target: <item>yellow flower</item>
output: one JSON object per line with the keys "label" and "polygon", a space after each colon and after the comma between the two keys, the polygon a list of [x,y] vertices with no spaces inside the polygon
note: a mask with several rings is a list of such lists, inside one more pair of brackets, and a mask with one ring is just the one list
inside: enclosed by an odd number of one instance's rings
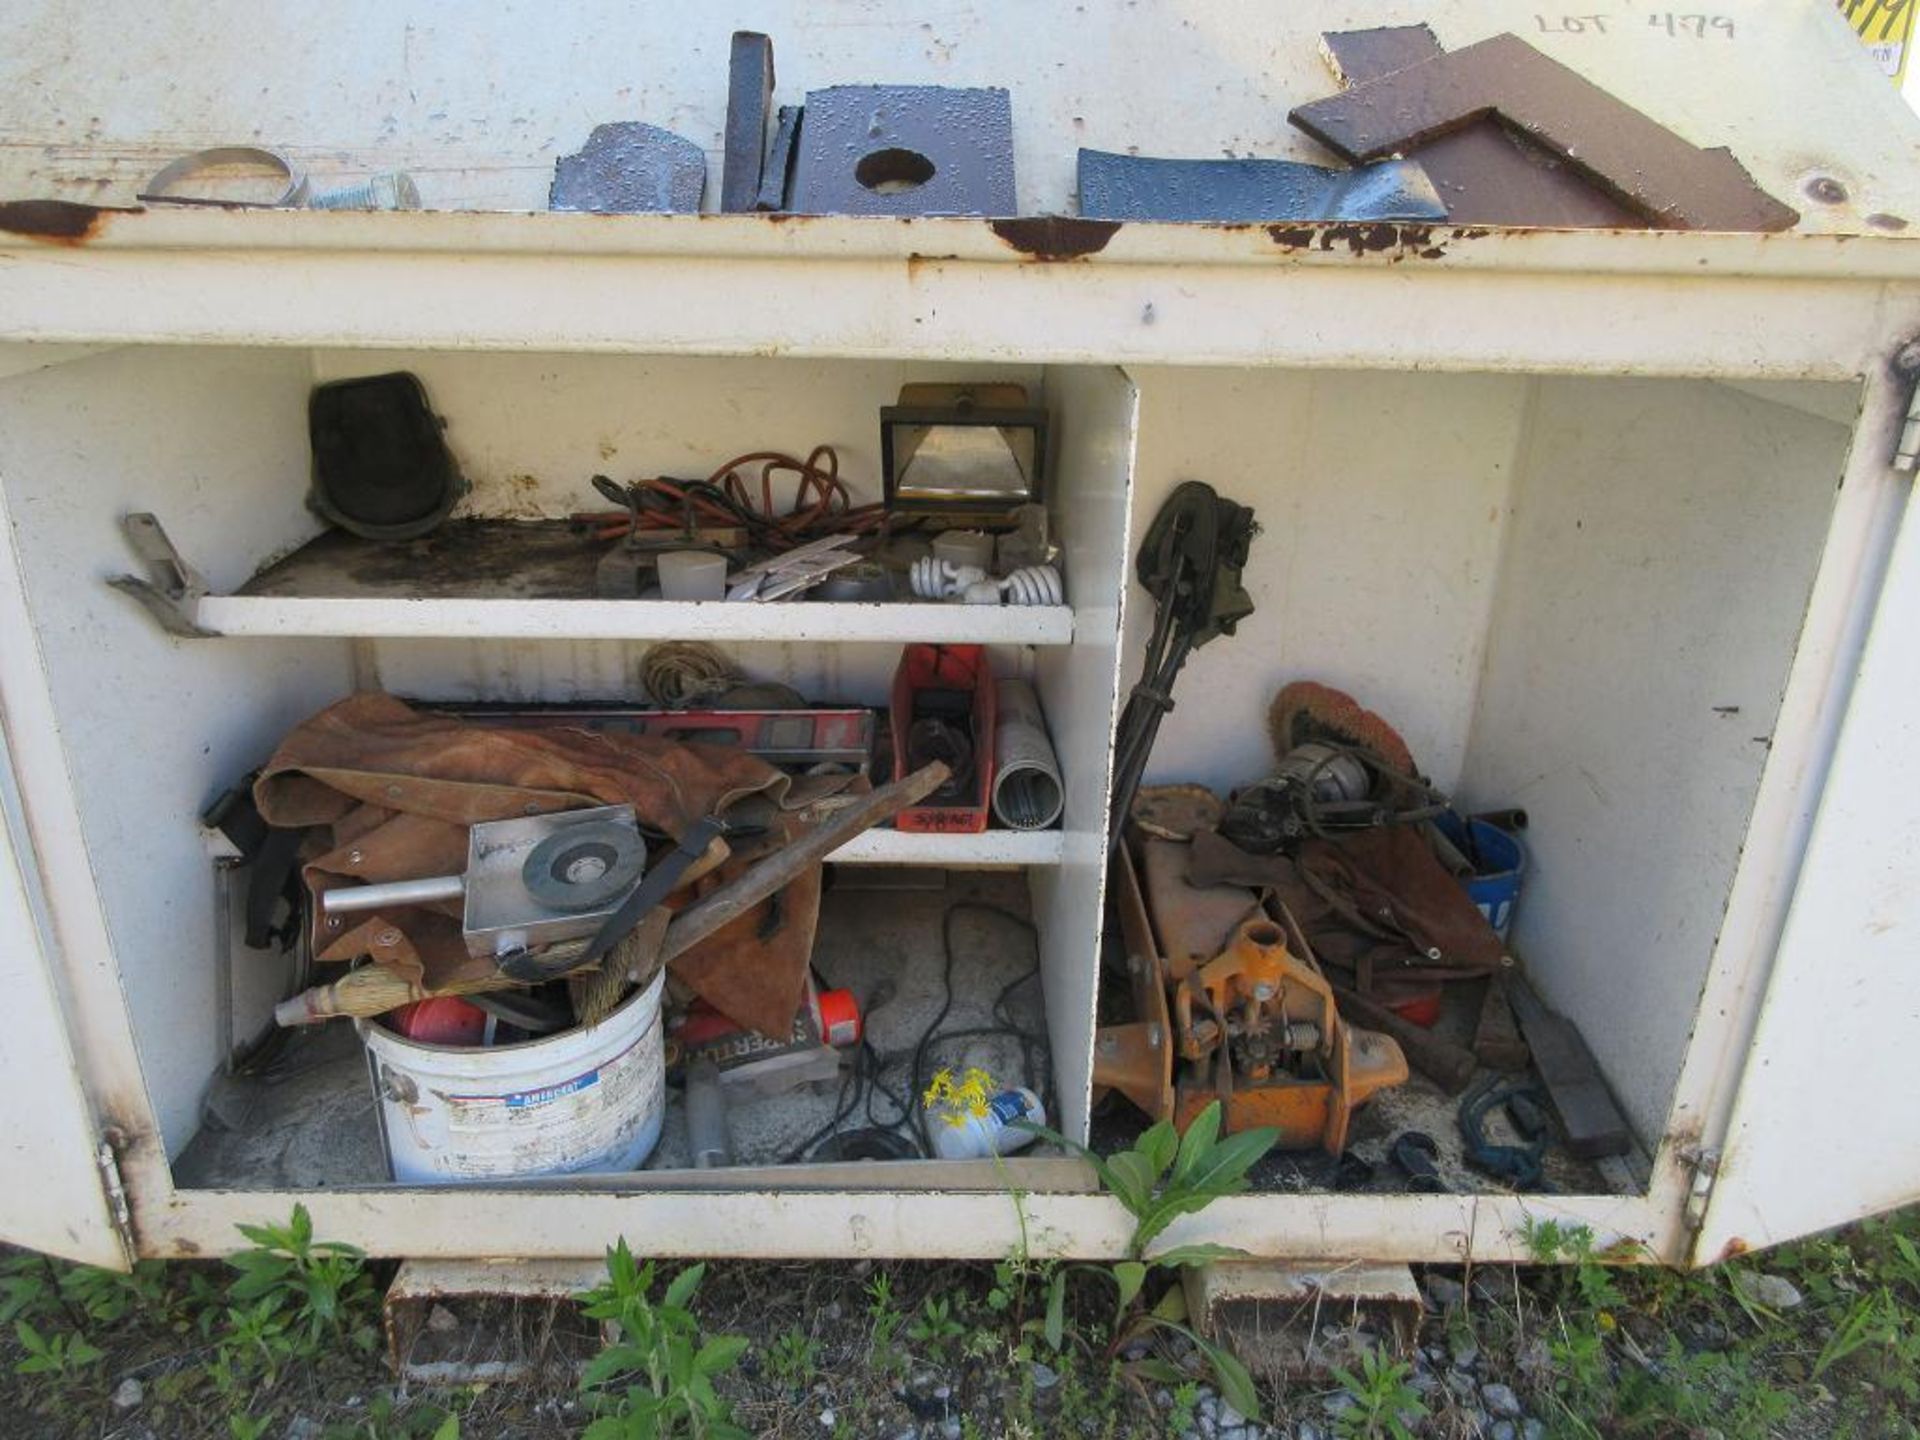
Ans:
{"label": "yellow flower", "polygon": [[938,1106],[943,1108],[942,1120],[948,1125],[957,1128],[965,1125],[968,1118],[983,1119],[988,1115],[995,1082],[989,1073],[978,1067],[968,1067],[956,1081],[952,1069],[944,1067],[936,1072],[923,1095],[923,1103],[930,1111]]}
{"label": "yellow flower", "polygon": [[950,1098],[953,1093],[953,1076],[950,1068],[943,1067],[936,1072],[923,1096],[923,1103],[930,1108],[943,1099]]}

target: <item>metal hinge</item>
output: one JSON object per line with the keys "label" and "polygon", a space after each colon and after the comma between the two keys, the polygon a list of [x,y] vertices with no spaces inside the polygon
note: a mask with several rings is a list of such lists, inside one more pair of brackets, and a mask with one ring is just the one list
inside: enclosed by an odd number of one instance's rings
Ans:
{"label": "metal hinge", "polygon": [[1716,1149],[1690,1148],[1678,1152],[1681,1162],[1690,1167],[1693,1173],[1683,1212],[1683,1223],[1689,1231],[1699,1231],[1704,1225],[1720,1163],[1720,1153]]}
{"label": "metal hinge", "polygon": [[110,1141],[102,1139],[97,1147],[96,1162],[101,1174],[108,1205],[109,1217],[125,1248],[130,1261],[138,1254],[129,1201],[114,1148]]}
{"label": "metal hinge", "polygon": [[1920,468],[1920,339],[1904,345],[1895,355],[1892,364],[1893,371],[1911,385],[1905,418],[1891,458],[1891,466],[1897,471],[1911,474]]}
{"label": "metal hinge", "polygon": [[149,576],[125,575],[108,578],[107,584],[139,601],[168,633],[185,638],[204,638],[214,634],[197,624],[198,601],[209,592],[205,580],[177,550],[155,516],[148,512],[132,512],[121,517],[122,530],[133,549],[146,566]]}

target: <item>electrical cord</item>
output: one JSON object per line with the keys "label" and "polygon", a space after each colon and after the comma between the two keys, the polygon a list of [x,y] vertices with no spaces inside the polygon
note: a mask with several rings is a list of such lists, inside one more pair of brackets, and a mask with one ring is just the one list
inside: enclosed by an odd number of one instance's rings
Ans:
{"label": "electrical cord", "polygon": [[[634,481],[627,487],[631,500],[627,512],[576,513],[574,521],[594,527],[594,538],[613,540],[635,528],[670,531],[703,523],[745,529],[754,546],[779,552],[828,534],[877,530],[887,519],[884,504],[853,506],[849,489],[840,478],[837,451],[825,444],[814,447],[804,459],[779,451],[748,452],[728,460],[703,480],[676,480],[660,476]],[[783,512],[777,508],[776,477],[795,476],[791,505]],[[758,465],[757,485],[741,476],[740,470]]]}
{"label": "electrical cord", "polygon": [[[903,1097],[885,1083],[887,1064],[864,1036],[851,1068],[843,1075],[833,1117],[787,1153],[785,1163],[796,1163],[863,1109],[868,1128],[897,1131],[906,1126],[925,1157],[935,1155],[919,1096],[925,1092],[928,1058],[936,1047],[967,1039],[988,1038],[1012,1039],[1020,1045],[1025,1073],[1052,1115],[1055,1106],[1054,1081],[1046,1034],[1020,1026],[1008,1007],[1013,994],[1022,986],[1038,978],[1037,929],[1030,919],[1011,909],[988,901],[961,900],[948,907],[942,918],[943,968],[943,1000],[937,1015],[918,1038],[909,1058],[908,1091]],[[953,971],[956,959],[952,925],[958,913],[969,910],[995,915],[1017,926],[1035,939],[1036,961],[1000,989],[992,1005],[995,1024],[941,1030],[954,1005]],[[895,1112],[892,1120],[882,1120],[873,1113],[876,1097],[885,1099]]]}
{"label": "electrical cord", "polygon": [[[943,1002],[938,1013],[922,1034],[913,1051],[909,1076],[909,1102],[915,1102],[925,1091],[927,1083],[927,1060],[935,1046],[973,1038],[1013,1038],[1020,1044],[1027,1079],[1040,1079],[1036,1086],[1050,1115],[1056,1113],[1052,1068],[1046,1035],[1020,1027],[1006,1007],[1014,991],[1039,976],[1037,928],[1030,919],[1004,906],[985,901],[961,900],[948,907],[942,918],[943,969]],[[991,1007],[996,1024],[945,1031],[941,1030],[954,1003],[953,972],[956,956],[953,940],[953,921],[963,910],[995,915],[1017,926],[1034,938],[1036,953],[1034,963],[1000,989]],[[913,1103],[910,1112],[913,1129],[926,1154],[934,1153],[923,1104]]]}

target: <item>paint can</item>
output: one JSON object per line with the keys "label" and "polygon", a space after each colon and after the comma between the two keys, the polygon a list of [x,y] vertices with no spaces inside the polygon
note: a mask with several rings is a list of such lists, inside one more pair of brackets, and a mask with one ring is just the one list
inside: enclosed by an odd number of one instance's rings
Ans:
{"label": "paint can", "polygon": [[664,971],[598,1023],[519,1044],[480,1048],[419,1043],[368,1021],[355,1021],[367,1053],[379,1121],[394,1180],[405,1183],[438,1184],[544,1175],[630,1171],[642,1164],[658,1142],[664,1117],[664,1051],[660,1016]]}

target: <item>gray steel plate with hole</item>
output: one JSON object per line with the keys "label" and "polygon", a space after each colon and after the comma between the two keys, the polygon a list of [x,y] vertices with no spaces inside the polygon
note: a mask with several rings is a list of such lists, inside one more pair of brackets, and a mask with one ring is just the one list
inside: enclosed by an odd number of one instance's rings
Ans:
{"label": "gray steel plate with hole", "polygon": [[638,829],[633,807],[623,804],[476,824],[471,830],[466,878],[464,929],[470,954],[492,956],[591,937],[626,898],[626,890],[587,910],[561,910],[544,902],[528,888],[525,871],[528,858],[548,837],[589,826],[589,835],[608,823],[630,829],[638,840]]}
{"label": "gray steel plate with hole", "polygon": [[842,86],[807,92],[789,207],[793,212],[819,214],[1013,216],[1016,212],[1010,95],[1005,88],[953,88],[933,86]]}
{"label": "gray steel plate with hole", "polygon": [[1445,220],[1448,210],[1423,168],[1416,161],[1394,160],[1338,169],[1274,159],[1190,160],[1135,156],[1085,149],[1078,151],[1079,212],[1083,217],[1129,221],[1213,222]]}

